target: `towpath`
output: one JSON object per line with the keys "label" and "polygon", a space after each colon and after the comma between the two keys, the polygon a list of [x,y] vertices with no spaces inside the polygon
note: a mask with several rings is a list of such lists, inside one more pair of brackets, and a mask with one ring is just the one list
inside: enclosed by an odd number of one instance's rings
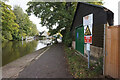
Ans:
{"label": "towpath", "polygon": [[39,59],[33,62],[28,66],[21,72],[20,73],[18,77],[19,78],[72,78],[72,75],[70,75],[67,68],[68,68],[68,67],[66,63],[64,52],[62,44],[56,44],[52,46],[51,46],[49,50],[47,51],[42,55],[38,58]]}

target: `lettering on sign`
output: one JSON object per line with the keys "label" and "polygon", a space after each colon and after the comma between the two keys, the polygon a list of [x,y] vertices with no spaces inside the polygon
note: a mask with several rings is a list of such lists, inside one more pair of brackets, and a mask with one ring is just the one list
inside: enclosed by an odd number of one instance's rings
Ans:
{"label": "lettering on sign", "polygon": [[92,41],[92,36],[84,36],[84,42],[86,43],[90,43],[91,45]]}

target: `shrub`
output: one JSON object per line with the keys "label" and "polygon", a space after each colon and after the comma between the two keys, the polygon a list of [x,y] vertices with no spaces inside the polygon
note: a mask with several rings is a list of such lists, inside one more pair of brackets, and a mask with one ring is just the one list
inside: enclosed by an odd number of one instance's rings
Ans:
{"label": "shrub", "polygon": [[8,40],[12,40],[13,38],[10,32],[4,31],[3,34],[3,38]]}
{"label": "shrub", "polygon": [[67,32],[65,35],[64,40],[64,44],[69,47],[71,47],[72,41],[72,39],[70,35],[70,32]]}

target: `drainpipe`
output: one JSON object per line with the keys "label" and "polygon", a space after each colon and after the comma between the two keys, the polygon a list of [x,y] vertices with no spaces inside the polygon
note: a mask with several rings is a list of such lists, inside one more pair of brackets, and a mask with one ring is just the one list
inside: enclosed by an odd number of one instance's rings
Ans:
{"label": "drainpipe", "polygon": [[104,24],[104,39],[103,52],[104,57],[103,60],[103,76],[105,73],[105,68],[104,70],[105,64],[105,48],[106,44],[105,46],[106,42],[105,44],[106,38],[105,40],[106,34],[106,29],[105,31],[106,27],[106,24]]}

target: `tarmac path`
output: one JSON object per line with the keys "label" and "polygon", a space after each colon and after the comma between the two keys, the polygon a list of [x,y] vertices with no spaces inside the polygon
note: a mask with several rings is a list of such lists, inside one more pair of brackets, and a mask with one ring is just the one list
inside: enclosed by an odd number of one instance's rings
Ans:
{"label": "tarmac path", "polygon": [[19,73],[18,78],[72,78],[72,76],[73,75],[69,74],[67,67],[68,68],[67,64],[66,63],[64,52],[62,44],[54,44],[56,45],[52,45],[48,51],[47,51],[42,55],[38,58],[39,59],[33,62],[28,66],[26,68],[25,67],[23,71]]}

